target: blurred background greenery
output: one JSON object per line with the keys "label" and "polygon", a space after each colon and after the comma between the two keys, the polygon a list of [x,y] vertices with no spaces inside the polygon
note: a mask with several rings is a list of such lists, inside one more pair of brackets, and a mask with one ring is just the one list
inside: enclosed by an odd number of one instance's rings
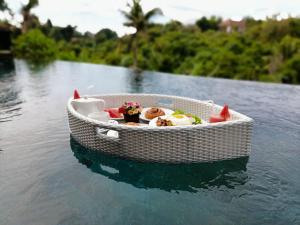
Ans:
{"label": "blurred background greenery", "polygon": [[[226,20],[213,16],[209,18],[203,17],[197,20],[195,24],[184,25],[179,21],[174,21],[164,24],[156,24],[151,22],[151,17],[164,13],[158,7],[145,13],[138,0],[134,0],[123,13],[125,26],[131,26],[135,28],[135,33],[119,37],[115,31],[105,28],[94,34],[89,32],[81,33],[72,26],[61,27],[53,25],[50,20],[43,24],[39,22],[38,17],[31,13],[31,9],[38,6],[38,0],[30,0],[21,10],[23,21],[20,27],[16,27],[5,21],[0,21],[0,31],[9,30],[12,41],[12,51],[15,57],[24,58],[32,62],[47,61],[56,59],[133,67],[145,70],[152,70],[179,74],[249,80],[298,84],[300,83],[300,18],[294,17],[279,20],[276,16],[262,20],[258,20],[248,17],[240,21]],[[10,12],[9,6],[4,0],[0,0],[0,10]]]}

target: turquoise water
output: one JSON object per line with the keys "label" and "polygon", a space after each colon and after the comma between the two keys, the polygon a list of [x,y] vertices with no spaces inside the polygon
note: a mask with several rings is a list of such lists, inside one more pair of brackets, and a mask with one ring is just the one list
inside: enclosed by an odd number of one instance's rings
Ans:
{"label": "turquoise water", "polygon": [[[156,72],[146,72],[139,76],[124,68],[58,61],[46,66],[32,67],[19,60],[11,62],[0,63],[0,225],[39,224],[152,224],[300,224],[300,86],[273,84],[170,75]],[[219,104],[228,103],[230,107],[255,119],[251,156],[247,158],[223,162],[186,165],[167,165],[135,162],[112,157],[87,150],[70,138],[66,112],[66,102],[75,87],[83,94],[133,92],[158,93],[185,96],[200,99],[212,99]]]}

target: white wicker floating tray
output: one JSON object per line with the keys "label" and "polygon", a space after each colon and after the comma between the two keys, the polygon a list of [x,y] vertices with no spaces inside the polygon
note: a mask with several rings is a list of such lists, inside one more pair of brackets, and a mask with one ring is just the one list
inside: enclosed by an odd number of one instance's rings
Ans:
{"label": "white wicker floating tray", "polygon": [[[131,159],[142,161],[160,162],[169,163],[181,163],[202,162],[222,160],[237,158],[247,156],[250,154],[253,120],[246,116],[230,109],[231,120],[224,122],[212,124],[204,124],[189,126],[159,127],[139,126],[130,126],[119,124],[111,124],[94,120],[80,114],[75,110],[70,99],[67,106],[71,136],[82,145],[87,148]],[[111,108],[120,106],[126,101],[134,101],[138,102],[144,107],[159,106],[175,110],[180,109],[188,113],[194,114],[207,121],[211,113],[213,105],[206,101],[201,101],[189,98],[173,96],[153,94],[112,94],[108,95],[86,96],[95,98],[104,99],[107,107]],[[113,130],[118,132],[118,138],[107,136],[108,130]],[[214,104],[215,111],[219,112],[222,107]]]}

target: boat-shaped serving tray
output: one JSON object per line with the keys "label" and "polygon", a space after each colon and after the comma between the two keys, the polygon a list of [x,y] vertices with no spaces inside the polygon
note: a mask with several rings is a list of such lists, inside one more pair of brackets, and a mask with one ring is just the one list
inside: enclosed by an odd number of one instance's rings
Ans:
{"label": "boat-shaped serving tray", "polygon": [[[230,109],[231,118],[229,121],[211,124],[203,124],[187,126],[161,127],[137,126],[131,126],[120,124],[111,124],[91,119],[77,112],[74,108],[72,103],[72,99],[69,99],[67,107],[70,131],[73,138],[82,145],[90,149],[135,160],[168,163],[183,163],[202,162],[222,160],[237,158],[250,155],[253,120],[246,116]],[[222,107],[209,102],[183,97],[153,94],[111,94],[109,95],[85,96],[102,99],[106,101],[106,107],[110,108],[119,107],[126,101],[134,101],[138,102],[144,107],[151,107],[155,106],[168,108],[174,110],[179,109],[185,112],[194,114],[207,121],[209,120],[213,107],[216,113],[220,112]],[[110,130],[118,131],[118,137],[107,136],[107,132]]]}

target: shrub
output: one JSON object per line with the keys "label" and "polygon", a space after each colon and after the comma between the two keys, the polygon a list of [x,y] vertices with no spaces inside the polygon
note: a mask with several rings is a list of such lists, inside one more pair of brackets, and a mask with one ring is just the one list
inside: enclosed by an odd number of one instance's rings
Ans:
{"label": "shrub", "polygon": [[295,54],[292,58],[287,61],[287,62],[283,67],[281,72],[282,76],[282,77],[281,81],[284,83],[300,83],[300,54]]}
{"label": "shrub", "polygon": [[40,30],[36,29],[34,29],[24,34],[20,35],[17,39],[13,41],[13,51],[16,57],[27,59],[30,61],[35,62],[39,62],[43,61],[43,62],[52,60],[56,58],[57,50],[56,44],[55,44],[54,40],[51,39],[46,37]]}
{"label": "shrub", "polygon": [[129,67],[130,66],[133,64],[133,59],[131,55],[127,55],[123,57],[120,64],[121,64],[121,66]]}

